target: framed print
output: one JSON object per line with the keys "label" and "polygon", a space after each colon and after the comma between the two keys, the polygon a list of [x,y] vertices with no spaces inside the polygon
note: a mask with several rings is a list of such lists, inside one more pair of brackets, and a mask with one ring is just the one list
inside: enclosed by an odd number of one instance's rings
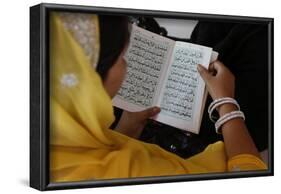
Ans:
{"label": "framed print", "polygon": [[30,7],[30,186],[39,190],[48,190],[152,183],[264,176],[273,175],[273,18],[250,17],[144,10],[69,5],[49,4],[44,3]]}

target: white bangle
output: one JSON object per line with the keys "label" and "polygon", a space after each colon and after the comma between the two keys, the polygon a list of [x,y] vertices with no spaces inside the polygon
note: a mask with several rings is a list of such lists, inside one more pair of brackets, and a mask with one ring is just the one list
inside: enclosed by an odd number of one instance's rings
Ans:
{"label": "white bangle", "polygon": [[236,100],[232,98],[228,97],[222,97],[224,98],[220,98],[215,100],[209,105],[208,109],[209,117],[212,122],[215,122],[215,118],[216,117],[212,116],[213,111],[220,106],[226,103],[230,103],[236,105],[239,111],[240,109],[240,107]]}
{"label": "white bangle", "polygon": [[216,133],[221,134],[221,130],[220,129],[222,125],[226,123],[226,122],[235,118],[243,118],[243,120],[245,120],[245,116],[243,112],[241,111],[233,111],[231,112],[226,114],[221,117],[220,116],[220,120],[219,118],[215,124],[216,132]]}

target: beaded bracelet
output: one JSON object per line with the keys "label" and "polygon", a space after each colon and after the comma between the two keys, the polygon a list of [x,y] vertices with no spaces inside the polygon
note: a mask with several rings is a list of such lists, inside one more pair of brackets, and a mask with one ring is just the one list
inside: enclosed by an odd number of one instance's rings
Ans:
{"label": "beaded bracelet", "polygon": [[220,98],[215,100],[209,105],[208,109],[209,117],[212,122],[216,122],[215,119],[215,118],[212,114],[214,110],[223,104],[228,103],[229,103],[233,104],[237,106],[238,110],[240,110],[240,107],[236,100],[232,98],[228,97],[222,97],[224,98]]}
{"label": "beaded bracelet", "polygon": [[219,118],[215,124],[216,133],[221,134],[221,129],[220,131],[221,126],[227,122],[228,121],[235,118],[243,118],[243,120],[245,120],[245,116],[243,112],[241,111],[233,111],[231,112],[226,114]]}

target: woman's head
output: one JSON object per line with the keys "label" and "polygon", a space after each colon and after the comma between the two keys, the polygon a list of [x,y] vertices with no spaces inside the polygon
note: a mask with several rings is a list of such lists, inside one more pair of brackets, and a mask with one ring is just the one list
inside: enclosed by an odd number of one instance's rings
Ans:
{"label": "woman's head", "polygon": [[96,70],[99,74],[103,80],[104,86],[109,95],[112,97],[117,93],[121,85],[126,73],[126,63],[123,57],[125,53],[129,40],[128,21],[128,17],[119,16],[99,15],[100,31],[100,52],[99,61]]}

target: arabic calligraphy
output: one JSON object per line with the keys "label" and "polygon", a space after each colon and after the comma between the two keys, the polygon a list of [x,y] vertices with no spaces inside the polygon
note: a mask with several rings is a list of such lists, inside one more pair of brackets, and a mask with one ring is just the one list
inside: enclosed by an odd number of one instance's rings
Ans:
{"label": "arabic calligraphy", "polygon": [[126,77],[117,95],[127,101],[145,107],[152,106],[154,96],[156,92],[162,69],[164,63],[166,63],[167,59],[169,43],[164,41],[160,41],[154,38],[153,35],[149,35],[142,33],[142,31],[136,29],[132,34],[129,47],[125,56],[127,63],[127,72]]}
{"label": "arabic calligraphy", "polygon": [[203,51],[190,48],[185,48],[176,46],[174,51],[173,60],[172,64],[169,71],[168,76],[161,103],[161,112],[165,113],[172,116],[186,120],[191,120],[196,99],[196,92],[198,85],[199,79],[199,75],[197,71],[197,64],[201,63],[203,59]]}

